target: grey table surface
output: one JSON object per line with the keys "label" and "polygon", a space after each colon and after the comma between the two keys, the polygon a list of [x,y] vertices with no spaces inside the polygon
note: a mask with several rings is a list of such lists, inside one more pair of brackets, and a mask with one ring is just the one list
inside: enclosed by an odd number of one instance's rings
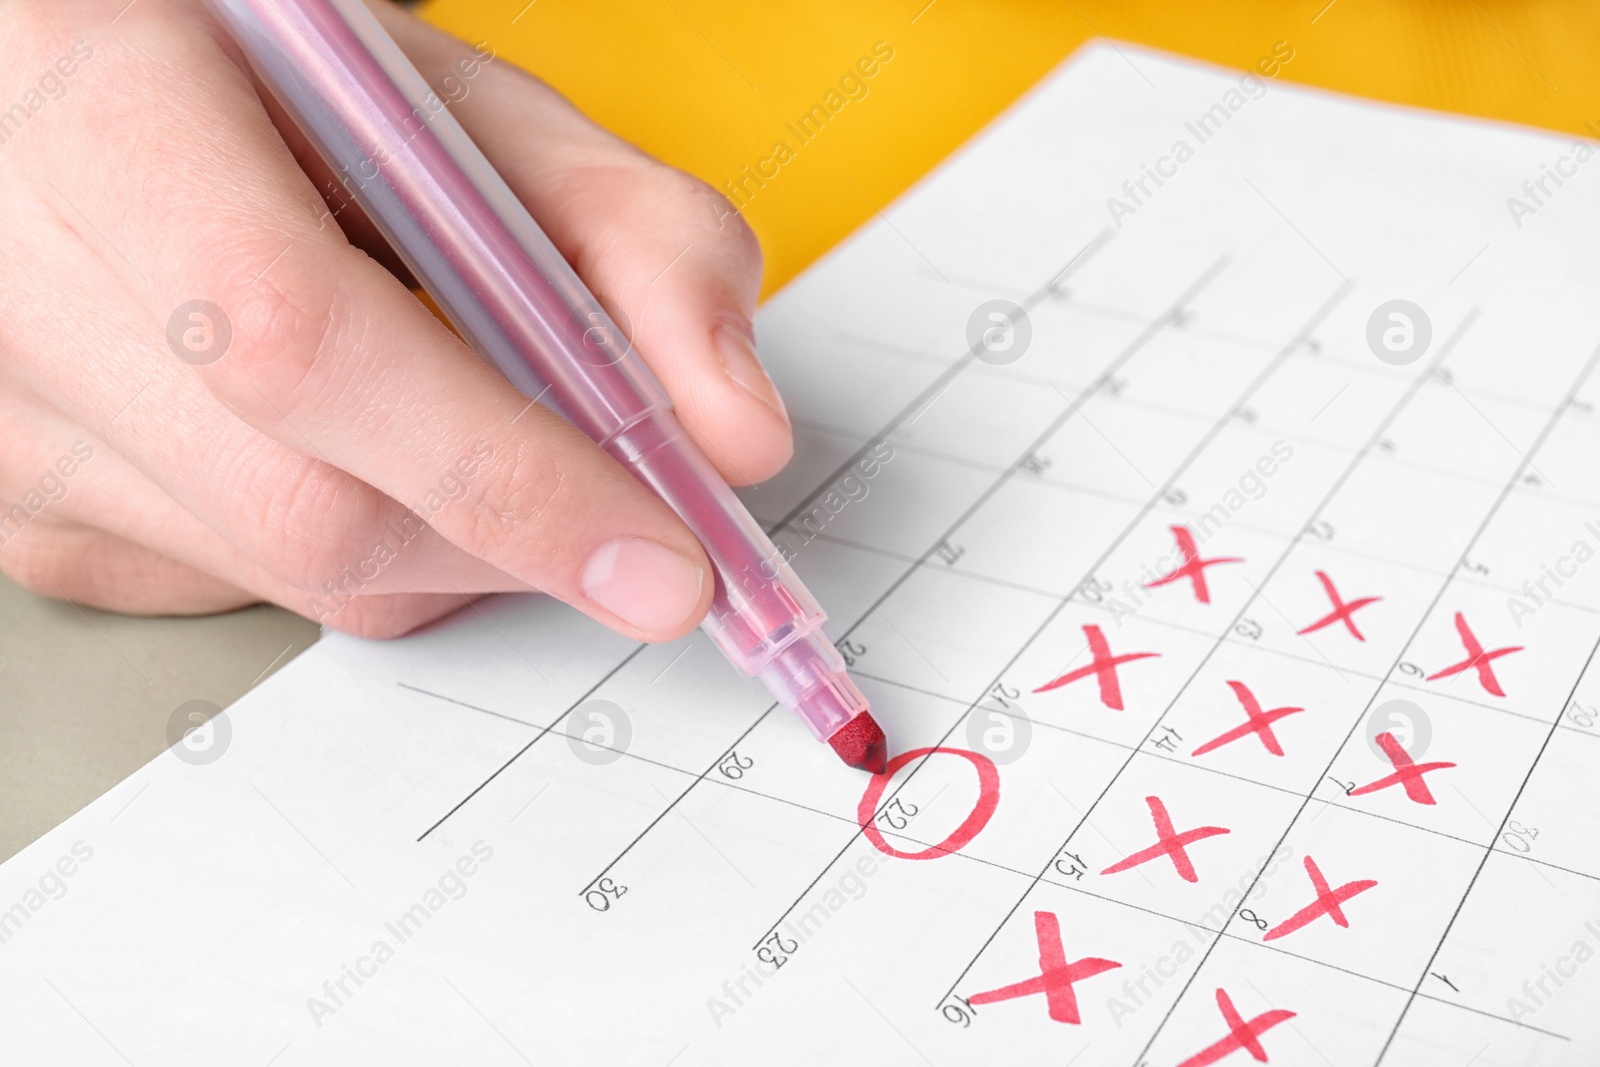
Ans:
{"label": "grey table surface", "polygon": [[218,616],[198,618],[140,618],[111,614],[35,596],[0,576],[0,861],[6,860],[166,749],[169,721],[176,710],[190,700],[201,699],[226,707],[315,642],[320,631],[316,624],[275,607],[258,606]]}

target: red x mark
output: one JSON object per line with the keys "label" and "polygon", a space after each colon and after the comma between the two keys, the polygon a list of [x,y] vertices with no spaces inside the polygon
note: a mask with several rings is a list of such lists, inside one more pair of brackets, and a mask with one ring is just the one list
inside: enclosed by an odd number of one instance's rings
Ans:
{"label": "red x mark", "polygon": [[1326,913],[1339,927],[1348,928],[1349,923],[1341,908],[1342,903],[1378,884],[1375,880],[1366,879],[1348,882],[1333,891],[1312,858],[1308,854],[1304,859],[1304,865],[1317,894],[1316,900],[1267,932],[1262,940],[1269,941],[1279,938],[1304,926]]}
{"label": "red x mark", "polygon": [[1157,844],[1133,854],[1101,871],[1102,875],[1123,871],[1165,855],[1170,857],[1180,877],[1191,883],[1199,881],[1194,867],[1185,850],[1186,846],[1203,839],[1230,833],[1228,828],[1205,826],[1175,834],[1172,821],[1162,801],[1157,796],[1148,796],[1146,802],[1152,815],[1158,836]]}
{"label": "red x mark", "polygon": [[1229,1035],[1204,1049],[1183,1062],[1179,1067],[1206,1067],[1240,1049],[1246,1050],[1258,1062],[1268,1062],[1268,1056],[1259,1039],[1264,1032],[1296,1015],[1293,1011],[1278,1009],[1265,1012],[1246,1022],[1237,1011],[1225,991],[1219,987],[1216,992],[1217,1003],[1229,1028]]}
{"label": "red x mark", "polygon": [[1374,739],[1387,756],[1395,768],[1396,772],[1350,791],[1349,796],[1363,795],[1396,785],[1402,785],[1410,801],[1431,806],[1437,804],[1421,775],[1430,771],[1455,767],[1453,762],[1435,761],[1416,764],[1390,731],[1377,735]]}
{"label": "red x mark", "polygon": [[1441,670],[1426,679],[1430,681],[1463,672],[1470,667],[1476,667],[1480,683],[1489,693],[1501,697],[1505,695],[1491,667],[1491,660],[1522,650],[1524,646],[1509,646],[1486,652],[1469,627],[1462,613],[1457,612],[1454,617],[1456,629],[1468,653],[1467,658],[1461,662]]}
{"label": "red x mark", "polygon": [[1033,691],[1039,693],[1049,691],[1093,674],[1097,676],[1102,704],[1118,711],[1124,710],[1120,685],[1116,670],[1119,665],[1145,658],[1159,657],[1159,653],[1145,652],[1113,656],[1099,625],[1085,625],[1083,630],[1094,658],[1090,665],[1066,673]]}
{"label": "red x mark", "polygon": [[1081,1021],[1073,983],[1122,966],[1117,962],[1091,956],[1068,964],[1066,959],[1057,916],[1051,912],[1035,911],[1035,924],[1041,974],[1037,977],[972,996],[968,1002],[973,1005],[992,1003],[1042,992],[1046,997],[1049,1017],[1058,1022],[1077,1024]]}
{"label": "red x mark", "polygon": [[1272,723],[1289,715],[1304,711],[1302,707],[1280,707],[1263,712],[1257,699],[1243,682],[1229,681],[1229,685],[1244,708],[1247,716],[1246,722],[1225,732],[1195,749],[1191,755],[1196,756],[1206,753],[1252,733],[1256,734],[1265,748],[1275,756],[1284,756],[1283,751],[1271,727]]}
{"label": "red x mark", "polygon": [[1174,525],[1169,527],[1174,535],[1185,562],[1170,573],[1146,584],[1146,588],[1154,588],[1187,578],[1191,580],[1196,598],[1200,603],[1210,603],[1209,589],[1204,574],[1204,568],[1218,564],[1243,562],[1243,558],[1235,557],[1201,558],[1198,554],[1197,546],[1193,536],[1186,526]]}
{"label": "red x mark", "polygon": [[1318,570],[1315,574],[1333,605],[1335,610],[1296,633],[1303,635],[1315,631],[1341,621],[1352,636],[1361,641],[1366,640],[1354,623],[1352,616],[1353,612],[1382,599],[1381,597],[1362,597],[1348,603],[1343,600],[1331,579],[1325,572]]}

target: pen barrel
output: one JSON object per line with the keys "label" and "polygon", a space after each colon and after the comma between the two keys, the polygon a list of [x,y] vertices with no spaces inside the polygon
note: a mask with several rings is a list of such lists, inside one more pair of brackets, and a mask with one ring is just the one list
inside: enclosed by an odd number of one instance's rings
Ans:
{"label": "pen barrel", "polygon": [[681,428],[658,381],[615,323],[361,0],[205,0],[242,47],[259,76],[339,176],[331,198],[352,195],[475,351],[496,365],[517,389],[567,418],[669,504],[699,538],[715,568],[717,586],[704,629],[737,667],[766,681],[782,702],[798,711],[821,739],[867,706],[822,630],[826,617],[753,518]]}
{"label": "pen barrel", "polygon": [[474,350],[497,366],[520,391],[554,409],[596,441],[603,441],[642,418],[670,407],[661,386],[633,349],[631,340],[595,298],[430,87],[360,0],[207,0],[207,5],[243,47],[254,69],[336,174],[323,193],[335,211],[354,198]]}
{"label": "pen barrel", "polygon": [[655,412],[604,442],[605,449],[673,508],[697,536],[713,564],[717,584],[710,609],[701,627],[733,663],[746,673],[760,678],[781,702],[797,712],[819,740],[825,740],[867,707],[867,701],[847,675],[845,661],[823,632],[826,616],[756,521],[687,435],[670,410]]}

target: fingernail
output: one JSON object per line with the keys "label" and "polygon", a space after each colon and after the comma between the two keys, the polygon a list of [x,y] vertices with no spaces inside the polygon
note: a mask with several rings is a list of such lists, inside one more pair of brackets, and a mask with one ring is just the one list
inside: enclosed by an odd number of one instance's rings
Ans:
{"label": "fingernail", "polygon": [[643,632],[658,633],[676,630],[698,606],[705,575],[703,564],[659,543],[641,538],[624,538],[605,542],[591,554],[582,571],[581,586],[586,597]]}
{"label": "fingernail", "polygon": [[748,329],[728,323],[722,323],[714,330],[714,340],[726,373],[729,378],[775,413],[787,425],[789,420],[783,403],[775,387],[759,361]]}

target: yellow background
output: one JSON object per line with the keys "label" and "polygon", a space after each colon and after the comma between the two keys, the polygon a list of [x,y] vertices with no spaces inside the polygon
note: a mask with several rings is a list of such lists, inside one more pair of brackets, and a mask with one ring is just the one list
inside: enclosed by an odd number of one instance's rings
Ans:
{"label": "yellow background", "polygon": [[1249,68],[1280,39],[1296,50],[1282,78],[1390,101],[1579,132],[1600,118],[1600,5],[1590,0],[1357,0],[1221,3],[987,0],[867,0],[846,3],[773,0],[433,0],[423,11],[432,22],[473,42],[483,41],[556,86],[595,120],[718,188],[770,153],[776,139],[797,143],[783,126],[814,106],[850,66],[882,39],[896,54],[871,80],[867,97],[850,103],[750,201],[745,212],[766,253],[765,292],[776,289],[921,177],[1092,35],[1103,34],[1235,67]]}

